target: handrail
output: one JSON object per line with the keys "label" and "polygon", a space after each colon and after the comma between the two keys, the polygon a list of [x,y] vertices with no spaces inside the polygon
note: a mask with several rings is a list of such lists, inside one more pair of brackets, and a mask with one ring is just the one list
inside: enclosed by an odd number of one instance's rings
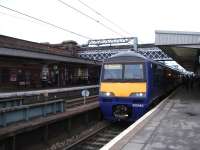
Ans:
{"label": "handrail", "polygon": [[37,90],[32,91],[18,92],[14,92],[0,93],[0,98],[9,98],[13,97],[26,96],[34,96],[42,94],[57,93],[62,92],[73,91],[86,89],[97,88],[100,86],[98,85],[91,85],[89,86],[81,86],[77,87],[63,88],[53,89]]}

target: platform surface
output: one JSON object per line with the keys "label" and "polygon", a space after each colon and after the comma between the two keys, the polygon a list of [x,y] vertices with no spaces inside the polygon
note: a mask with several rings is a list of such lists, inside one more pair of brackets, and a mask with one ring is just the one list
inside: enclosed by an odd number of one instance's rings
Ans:
{"label": "platform surface", "polygon": [[200,148],[200,88],[197,87],[189,91],[188,91],[182,87],[178,90],[174,96],[169,99],[169,101],[160,112],[153,117],[143,128],[136,133],[136,135],[132,136],[128,143],[121,150],[199,150]]}

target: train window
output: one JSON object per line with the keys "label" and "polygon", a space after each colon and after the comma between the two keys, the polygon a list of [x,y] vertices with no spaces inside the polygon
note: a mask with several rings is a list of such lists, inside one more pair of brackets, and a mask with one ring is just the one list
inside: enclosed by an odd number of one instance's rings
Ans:
{"label": "train window", "polygon": [[141,64],[128,64],[126,65],[125,66],[124,75],[124,79],[142,79],[144,78],[144,74],[143,65]]}
{"label": "train window", "polygon": [[107,64],[109,65],[104,65],[104,77],[103,75],[104,80],[107,80],[112,79],[110,80],[115,79],[122,79],[122,65],[120,64]]}

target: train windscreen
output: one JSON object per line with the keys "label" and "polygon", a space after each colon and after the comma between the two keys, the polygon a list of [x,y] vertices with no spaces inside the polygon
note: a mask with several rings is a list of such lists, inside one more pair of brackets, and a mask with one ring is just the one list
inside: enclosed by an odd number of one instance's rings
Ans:
{"label": "train windscreen", "polygon": [[144,80],[144,65],[139,63],[134,63],[136,64],[105,64],[103,67],[102,81],[103,80]]}
{"label": "train windscreen", "polygon": [[109,65],[104,65],[104,80],[122,79],[122,65],[120,64],[107,64]]}
{"label": "train windscreen", "polygon": [[140,80],[144,78],[143,68],[143,65],[141,64],[126,64],[128,65],[124,65],[124,79],[127,80],[125,79],[132,80],[132,79],[135,80],[133,79]]}

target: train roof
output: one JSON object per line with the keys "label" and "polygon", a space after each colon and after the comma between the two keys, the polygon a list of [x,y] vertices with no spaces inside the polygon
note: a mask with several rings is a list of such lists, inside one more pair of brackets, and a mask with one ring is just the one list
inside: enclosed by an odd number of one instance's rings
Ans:
{"label": "train roof", "polygon": [[[171,67],[161,63],[157,61],[155,61],[144,56],[140,54],[133,51],[128,51],[124,52],[121,52],[116,54],[105,60],[103,61],[106,63],[110,63],[125,62],[125,63],[128,62],[142,62],[146,61],[151,62],[155,64],[161,65],[162,66],[173,70],[179,72],[179,71],[173,68],[171,68]],[[124,58],[125,57],[127,58]]]}
{"label": "train roof", "polygon": [[[152,60],[151,60],[140,54],[133,51],[127,51],[125,52],[121,52],[116,54],[105,60],[104,61],[105,63],[116,62],[144,62],[145,60],[150,61],[154,61]],[[125,57],[127,58],[124,58]]]}
{"label": "train roof", "polygon": [[112,56],[111,57],[111,58],[116,57],[124,56],[122,57],[126,56],[129,57],[127,56],[131,57],[129,56],[137,57],[145,59],[147,59],[147,58],[140,54],[133,51],[127,51],[125,52],[121,52],[116,54]]}

